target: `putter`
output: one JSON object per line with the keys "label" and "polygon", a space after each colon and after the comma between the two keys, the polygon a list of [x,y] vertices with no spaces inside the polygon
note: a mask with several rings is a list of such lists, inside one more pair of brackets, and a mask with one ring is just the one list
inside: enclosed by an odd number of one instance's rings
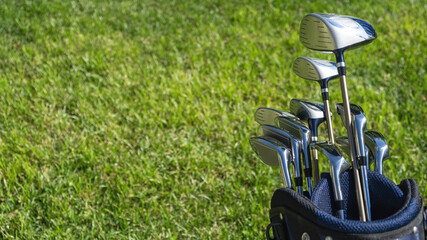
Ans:
{"label": "putter", "polygon": [[364,136],[365,136],[366,144],[370,149],[372,153],[374,161],[374,171],[376,171],[381,174],[383,174],[383,161],[389,158],[390,158],[388,145],[384,137],[381,133],[371,130],[365,131]]}
{"label": "putter", "polygon": [[[371,221],[370,196],[369,191],[369,187],[367,174],[368,168],[368,164],[365,151],[364,132],[366,129],[366,117],[362,108],[355,104],[350,104],[351,118],[353,124],[352,124],[356,146],[356,152],[357,160],[360,166],[361,171],[363,196],[364,198],[364,202],[366,209],[366,215],[367,221]],[[337,111],[344,123],[343,114],[344,107],[342,103],[338,103],[336,106]]]}
{"label": "putter", "polygon": [[283,130],[291,134],[295,138],[301,142],[300,148],[303,156],[303,161],[305,169],[304,170],[304,174],[307,179],[308,190],[311,197],[313,188],[312,185],[312,171],[310,151],[309,150],[311,142],[311,133],[308,127],[301,121],[295,118],[284,116],[275,118],[276,125]]}
{"label": "putter", "polygon": [[263,107],[261,107],[257,109],[255,113],[255,120],[261,125],[274,125],[274,119],[279,116],[295,116],[288,112],[283,111],[275,109]]}
{"label": "putter", "polygon": [[293,67],[293,71],[300,77],[309,80],[313,81],[317,81],[320,85],[322,94],[322,99],[324,103],[324,108],[326,119],[328,132],[329,142],[333,144],[334,142],[334,138],[331,118],[331,114],[329,104],[328,81],[339,77],[337,68],[335,62],[312,58],[302,57],[298,57],[294,62]]}
{"label": "putter", "polygon": [[312,145],[321,152],[328,158],[329,162],[331,178],[332,178],[334,198],[335,198],[335,206],[337,210],[337,215],[340,219],[344,219],[344,203],[343,196],[341,188],[340,174],[346,170],[350,168],[351,165],[347,162],[338,148],[334,144],[330,144],[327,142],[319,142]]}
{"label": "putter", "polygon": [[[308,100],[292,99],[290,103],[290,112],[297,116],[300,120],[308,122],[309,127],[312,134],[312,143],[318,142],[318,126],[325,121],[324,109],[322,104]],[[318,156],[317,149],[312,148],[313,171],[315,186],[319,182],[320,178],[319,173],[319,169]]]}
{"label": "putter", "polygon": [[344,56],[344,50],[351,49],[365,45],[376,39],[377,35],[373,27],[365,21],[354,17],[331,14],[318,14],[314,13],[305,16],[301,22],[300,31],[300,40],[304,46],[310,49],[326,52],[334,52],[338,68],[338,72],[340,79],[342,98],[344,105],[345,120],[351,152],[350,157],[353,167],[360,221],[367,221],[367,214],[363,200],[363,194],[359,176],[359,169],[357,168],[356,151],[353,135],[352,124],[350,114],[350,108],[346,80],[346,72]]}
{"label": "putter", "polygon": [[303,194],[302,186],[303,182],[301,171],[300,154],[300,142],[296,139],[290,134],[276,127],[268,125],[261,125],[258,129],[258,136],[262,136],[271,137],[276,139],[283,143],[288,149],[291,149],[291,156],[292,154],[291,162],[294,166],[295,170],[294,181],[296,188],[299,194]]}
{"label": "putter", "polygon": [[262,161],[266,164],[272,166],[280,166],[281,170],[281,175],[284,182],[285,187],[292,188],[292,183],[289,169],[291,155],[289,149],[281,142],[273,138],[269,137],[254,137],[249,140],[253,149]]}

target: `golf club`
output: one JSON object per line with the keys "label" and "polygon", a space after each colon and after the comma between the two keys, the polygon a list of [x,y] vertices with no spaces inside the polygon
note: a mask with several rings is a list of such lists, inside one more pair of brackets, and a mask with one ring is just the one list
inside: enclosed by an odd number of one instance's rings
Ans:
{"label": "golf club", "polygon": [[311,196],[313,188],[312,185],[312,171],[310,151],[309,150],[311,142],[311,133],[308,127],[301,121],[296,118],[286,116],[282,116],[275,119],[276,125],[283,130],[288,132],[301,142],[300,146],[303,157],[303,161],[305,169],[304,170],[304,174],[307,179],[308,190],[309,192],[309,196]]}
{"label": "golf club", "polygon": [[324,103],[324,109],[326,118],[329,140],[330,143],[334,143],[334,140],[332,124],[330,112],[329,101],[328,82],[333,79],[339,77],[337,68],[335,62],[312,58],[302,57],[298,57],[294,62],[293,67],[293,71],[300,77],[309,80],[313,81],[317,81],[320,85],[322,94],[322,99]]}
{"label": "golf club", "polygon": [[383,174],[383,161],[389,158],[390,158],[388,145],[384,137],[381,133],[372,130],[364,131],[366,144],[370,149],[372,153],[374,161],[374,171],[376,171],[381,174]]}
{"label": "golf club", "polygon": [[290,150],[281,142],[276,139],[269,137],[254,137],[249,140],[253,149],[264,163],[271,166],[280,166],[282,178],[284,182],[285,187],[292,188],[292,183],[289,169],[290,165],[291,157]]}
{"label": "golf club", "polygon": [[260,125],[257,132],[258,136],[265,136],[274,138],[280,141],[289,149],[291,149],[292,158],[291,162],[293,163],[295,169],[294,182],[297,190],[299,194],[303,194],[302,186],[303,184],[301,165],[300,158],[300,141],[296,139],[290,134],[276,127],[268,125]]}
{"label": "golf club", "polygon": [[300,40],[307,48],[319,51],[328,52],[334,52],[339,72],[342,97],[344,105],[345,120],[351,152],[350,156],[353,167],[359,214],[360,220],[367,221],[367,214],[363,200],[363,194],[359,176],[359,170],[357,166],[355,143],[354,143],[349,101],[346,80],[346,72],[344,56],[344,51],[350,49],[365,45],[376,39],[377,35],[373,27],[365,21],[354,17],[331,14],[318,14],[314,13],[305,16],[301,22],[300,31]]}
{"label": "golf club", "polygon": [[274,119],[279,116],[295,116],[288,112],[283,111],[275,109],[263,107],[261,107],[257,109],[255,113],[255,120],[261,125],[265,125],[263,124],[270,125],[274,125]]}
{"label": "golf club", "polygon": [[[324,111],[323,107],[320,103],[307,100],[292,99],[290,105],[290,112],[297,116],[300,120],[308,122],[309,127],[312,134],[312,143],[318,142],[318,127],[321,123],[325,121]],[[319,173],[319,169],[318,156],[317,149],[312,148],[313,172],[313,177],[316,186],[320,179]]]}
{"label": "golf club", "polygon": [[[365,151],[364,132],[366,129],[366,117],[362,108],[355,104],[350,104],[350,111],[351,121],[353,122],[352,127],[353,129],[356,147],[356,158],[360,166],[362,179],[362,187],[364,199],[364,203],[366,208],[366,214],[367,222],[371,220],[370,200],[369,187],[367,174],[368,168],[368,164]],[[337,111],[344,123],[343,114],[344,107],[342,103],[338,103],[336,106]]]}
{"label": "golf club", "polygon": [[341,187],[340,174],[346,170],[350,168],[351,165],[347,162],[338,148],[334,144],[330,144],[327,142],[319,142],[314,145],[313,143],[314,147],[324,154],[328,158],[329,162],[331,178],[332,178],[333,190],[335,201],[335,206],[337,210],[337,216],[342,219],[344,219],[344,201],[342,192]]}

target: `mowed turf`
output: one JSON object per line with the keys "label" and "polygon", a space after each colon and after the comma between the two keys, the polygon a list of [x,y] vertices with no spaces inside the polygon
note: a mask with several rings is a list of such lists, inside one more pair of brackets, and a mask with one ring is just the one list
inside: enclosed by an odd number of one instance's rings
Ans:
{"label": "mowed turf", "polygon": [[[292,71],[293,60],[301,55],[333,60],[333,55],[306,50],[299,41],[299,23],[306,14],[313,12],[335,13],[356,16],[369,22],[377,29],[378,39],[362,48],[346,52],[350,101],[362,106],[368,118],[367,126],[384,134],[390,146],[391,159],[384,163],[384,174],[396,183],[406,178],[416,179],[423,197],[427,201],[426,116],[426,5],[421,1],[365,1],[356,3],[331,1],[312,3],[296,1],[131,1],[1,1],[0,9],[0,238],[38,239],[262,239],[268,220],[269,201],[275,189],[282,186],[278,168],[270,168],[257,159],[249,145],[249,138],[255,135],[257,126],[253,114],[260,105],[287,110],[291,98],[306,98],[320,101],[320,90],[316,83],[300,79]],[[339,81],[330,82],[331,105],[341,101]],[[336,136],[346,134],[338,116],[334,113],[333,120]],[[320,140],[327,140],[326,127],[320,128]],[[327,172],[328,166],[323,158],[320,169]]]}

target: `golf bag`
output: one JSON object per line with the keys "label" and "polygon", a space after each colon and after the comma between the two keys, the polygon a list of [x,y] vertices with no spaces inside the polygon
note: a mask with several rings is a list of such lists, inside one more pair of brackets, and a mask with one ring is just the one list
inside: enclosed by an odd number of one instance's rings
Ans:
{"label": "golf bag", "polygon": [[[359,221],[358,208],[355,195],[354,176],[352,170],[348,170],[341,175],[341,183],[344,201],[340,206],[334,204],[332,181],[328,173],[322,174],[321,179],[313,191],[311,199],[301,195],[289,188],[281,188],[276,190],[271,200],[270,223],[266,230],[267,239],[278,239],[282,240],[295,239],[312,240],[319,239],[323,240],[342,239],[385,239],[408,240],[426,240],[426,210],[416,182],[411,179],[405,179],[398,185],[379,173],[372,171],[368,173],[372,221],[366,222]],[[345,220],[335,217],[337,207],[344,208]]]}

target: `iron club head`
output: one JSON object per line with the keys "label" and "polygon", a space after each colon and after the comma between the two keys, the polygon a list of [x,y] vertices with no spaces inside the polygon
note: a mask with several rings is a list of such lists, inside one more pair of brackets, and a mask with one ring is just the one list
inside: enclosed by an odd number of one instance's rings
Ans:
{"label": "iron club head", "polygon": [[[355,104],[350,104],[350,112],[353,124],[353,130],[355,139],[356,147],[356,152],[358,157],[364,157],[365,155],[364,130],[365,132],[366,128],[366,122],[367,122],[365,114],[362,108],[359,106]],[[343,123],[345,124],[345,120],[344,107],[342,103],[337,103],[336,106],[337,111],[341,118]]]}
{"label": "iron club head", "polygon": [[[356,148],[356,158],[360,165],[361,177],[361,182],[363,194],[363,198],[365,209],[366,220],[369,221],[371,220],[371,212],[370,197],[368,179],[368,160],[366,156],[365,149],[364,132],[366,129],[366,117],[362,108],[355,104],[350,104],[350,116],[352,120],[351,128],[354,133],[354,140]],[[343,120],[344,111],[344,107],[342,103],[338,103],[336,106],[338,112]]]}
{"label": "iron club head", "polygon": [[365,132],[365,138],[366,144],[370,149],[373,154],[374,164],[374,170],[381,174],[383,174],[383,161],[389,158],[390,157],[389,153],[389,149],[386,141],[384,136],[380,133],[376,131],[370,130],[366,131]]}
{"label": "iron club head", "polygon": [[323,153],[329,160],[330,172],[332,180],[335,200],[337,203],[338,208],[337,210],[337,214],[339,218],[344,219],[343,198],[341,187],[340,174],[344,172],[345,170],[349,169],[351,165],[347,162],[340,151],[335,145],[324,142],[319,142],[314,144],[314,146],[318,151]]}
{"label": "iron club head", "polygon": [[312,174],[312,168],[310,150],[311,136],[311,132],[307,126],[301,121],[297,119],[284,116],[275,118],[276,126],[277,126],[285,131],[287,131],[300,141],[301,141],[301,151],[303,155],[303,161],[305,168],[305,174],[307,178],[308,187],[309,191],[309,195],[311,196],[313,187],[312,186],[312,180],[311,182]]}
{"label": "iron club head", "polygon": [[272,166],[281,166],[281,173],[285,186],[285,187],[292,188],[292,183],[289,169],[290,165],[291,157],[290,150],[281,142],[274,138],[270,137],[254,137],[249,140],[253,149],[262,161],[266,164]]}
{"label": "iron club head", "polygon": [[294,166],[295,170],[295,174],[294,178],[296,187],[298,191],[298,193],[303,194],[302,188],[303,182],[302,177],[302,173],[300,159],[300,141],[291,134],[276,127],[268,125],[259,125],[257,136],[265,136],[274,138],[284,143],[287,148],[291,150],[291,156],[292,154],[291,162]]}

